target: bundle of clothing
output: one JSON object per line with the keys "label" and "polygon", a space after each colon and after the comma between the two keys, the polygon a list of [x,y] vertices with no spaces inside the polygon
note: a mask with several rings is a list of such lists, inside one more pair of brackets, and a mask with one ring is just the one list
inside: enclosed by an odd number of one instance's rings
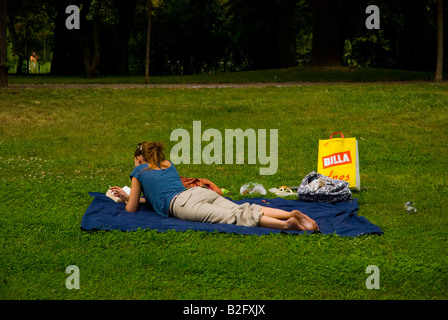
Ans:
{"label": "bundle of clothing", "polygon": [[306,176],[305,177],[298,188],[297,193],[300,199],[311,201],[319,201],[331,203],[342,201],[352,201],[353,199],[349,186],[349,182],[341,180],[337,180],[313,171]]}
{"label": "bundle of clothing", "polygon": [[186,189],[194,187],[204,187],[214,191],[219,194],[223,196],[223,193],[221,189],[215,184],[209,180],[202,178],[192,178],[184,177],[180,176],[182,183]]}

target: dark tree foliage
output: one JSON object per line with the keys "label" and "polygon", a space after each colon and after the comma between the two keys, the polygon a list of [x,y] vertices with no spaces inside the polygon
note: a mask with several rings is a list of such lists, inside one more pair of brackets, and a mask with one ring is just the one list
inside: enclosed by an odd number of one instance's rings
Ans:
{"label": "dark tree foliage", "polygon": [[[153,0],[151,36],[150,74],[186,74],[289,67],[299,65],[376,67],[434,71],[437,53],[437,0],[195,0]],[[18,0],[8,3],[8,40],[11,44],[15,62],[18,66],[25,66],[31,51],[37,51],[41,57],[43,48],[52,54],[51,74],[67,75],[84,73],[89,76],[110,75],[144,74],[147,36],[147,0],[80,0],[76,2],[81,8],[81,30],[68,30],[65,26],[65,8],[72,3],[68,0]],[[368,30],[365,25],[367,6],[373,4],[379,7],[381,26],[379,30]],[[51,41],[42,45],[41,34],[51,34]],[[28,69],[19,67],[17,73]],[[443,12],[447,13],[445,0]]]}
{"label": "dark tree foliage", "polygon": [[6,47],[7,19],[7,0],[0,0],[0,87],[8,87],[8,75],[6,61],[7,56]]}

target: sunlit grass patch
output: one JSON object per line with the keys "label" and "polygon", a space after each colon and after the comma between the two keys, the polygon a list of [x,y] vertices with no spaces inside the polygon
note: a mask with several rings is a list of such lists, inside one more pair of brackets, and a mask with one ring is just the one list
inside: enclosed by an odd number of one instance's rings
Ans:
{"label": "sunlit grass patch", "polygon": [[[342,84],[276,88],[170,89],[19,89],[0,91],[0,197],[0,227],[1,233],[0,292],[3,299],[382,299],[446,299],[447,271],[446,227],[447,223],[448,90],[445,85],[356,85]],[[213,128],[223,133],[225,129],[278,129],[278,173],[268,176],[259,175],[260,164],[176,165],[183,176],[206,178],[229,190],[232,199],[242,199],[238,189],[245,183],[252,181],[263,184],[266,189],[283,185],[298,185],[305,175],[317,168],[318,139],[327,139],[335,130],[358,139],[362,190],[354,193],[360,205],[359,214],[381,227],[385,235],[348,238],[331,235],[269,235],[261,237],[199,232],[176,232],[160,233],[153,231],[87,233],[80,230],[81,219],[92,199],[87,192],[106,192],[109,185],[127,185],[133,165],[132,153],[137,143],[143,140],[160,140],[166,143],[167,155],[176,142],[170,140],[170,133],[179,127],[191,132],[194,121],[201,121],[202,130]],[[81,273],[81,290],[67,290],[65,267],[77,264]],[[377,265],[381,271],[381,289],[370,290],[365,287],[367,265]],[[406,201],[413,201],[417,208],[417,214],[407,214],[403,206]]]}

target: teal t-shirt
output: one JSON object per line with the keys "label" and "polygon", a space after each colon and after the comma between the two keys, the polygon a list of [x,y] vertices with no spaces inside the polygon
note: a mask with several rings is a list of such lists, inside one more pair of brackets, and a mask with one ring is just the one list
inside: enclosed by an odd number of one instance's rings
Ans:
{"label": "teal t-shirt", "polygon": [[149,169],[148,164],[143,164],[136,166],[130,175],[130,178],[135,177],[140,182],[143,194],[147,202],[151,204],[156,213],[164,217],[169,216],[169,206],[172,199],[175,195],[185,190],[186,190],[181,181],[179,174],[173,164],[169,168],[157,170]]}

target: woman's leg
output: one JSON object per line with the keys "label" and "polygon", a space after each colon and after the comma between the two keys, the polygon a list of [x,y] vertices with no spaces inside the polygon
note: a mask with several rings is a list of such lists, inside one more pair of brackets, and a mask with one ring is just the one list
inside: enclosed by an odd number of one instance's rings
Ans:
{"label": "woman's leg", "polygon": [[228,200],[211,190],[198,187],[195,187],[181,194],[176,200],[173,205],[173,215],[178,218],[186,220],[200,222],[234,224],[248,226],[255,226],[259,224],[260,217],[263,215],[261,211],[262,206],[246,203],[240,205]]}
{"label": "woman's leg", "polygon": [[[290,212],[283,210],[275,208],[267,207],[262,207],[260,211],[264,214],[260,219],[259,226],[264,227],[282,229],[303,230],[307,230],[314,231],[319,229],[315,221],[304,214],[298,210],[294,210]],[[220,207],[234,208],[237,205],[231,201],[221,196],[216,198],[212,203]],[[290,218],[294,218],[291,221]]]}
{"label": "woman's leg", "polygon": [[294,210],[291,212],[295,218],[306,230],[317,231],[319,230],[319,228],[316,222],[308,216],[302,213],[302,212],[298,210]]}
{"label": "woman's leg", "polygon": [[292,217],[293,217],[292,213],[279,209],[268,207],[263,207],[262,210],[261,210],[264,215],[277,219],[286,220]]}
{"label": "woman's leg", "polygon": [[259,227],[265,227],[281,229],[306,230],[318,230],[317,226],[314,221],[297,210],[289,212],[283,210],[256,205],[247,203],[239,205],[225,198],[210,190],[198,188],[191,188],[197,190],[190,190],[191,195],[186,193],[182,194],[174,203],[175,211],[174,215],[178,218],[193,221],[215,223],[223,223],[238,224],[250,226],[256,224],[258,219]]}
{"label": "woman's leg", "polygon": [[303,228],[302,230],[319,230],[319,229],[315,221],[304,214],[298,210],[294,210],[289,212],[279,209],[267,207],[263,207],[261,211],[264,215],[273,218],[277,219],[286,220],[292,217],[296,219]]}
{"label": "woman's leg", "polygon": [[303,231],[306,229],[293,217],[288,218],[290,219],[284,220],[283,220],[271,217],[267,215],[262,215],[259,221],[259,225],[260,227],[271,228],[287,230],[298,230]]}
{"label": "woman's leg", "polygon": [[[305,225],[303,225],[298,221],[297,217],[304,219],[297,214],[279,209],[267,207],[261,207],[260,211],[263,215],[260,217],[259,224],[260,227],[273,228],[277,229],[292,230],[315,230],[315,227],[311,225],[305,221]],[[216,198],[213,202],[214,205],[225,208],[232,208],[239,207],[235,203],[221,196]]]}

